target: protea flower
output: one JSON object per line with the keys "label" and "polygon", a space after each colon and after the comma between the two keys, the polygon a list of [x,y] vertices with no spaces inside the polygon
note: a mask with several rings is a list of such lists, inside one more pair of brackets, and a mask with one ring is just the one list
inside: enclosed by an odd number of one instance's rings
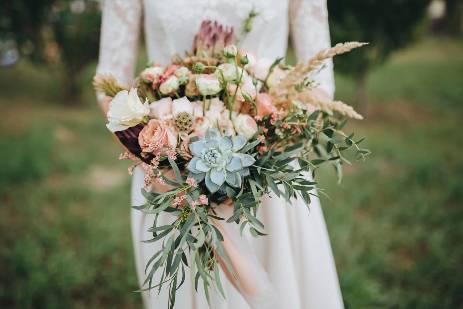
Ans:
{"label": "protea flower", "polygon": [[234,43],[235,39],[233,27],[226,27],[222,25],[215,21],[213,22],[208,20],[202,22],[199,31],[195,37],[193,47],[193,52],[197,55],[200,53],[204,52],[211,56],[215,54],[222,54],[224,47]]}
{"label": "protea flower", "polygon": [[249,167],[256,161],[251,155],[239,152],[247,143],[246,139],[242,136],[236,136],[230,137],[221,135],[217,129],[208,129],[204,138],[190,144],[189,148],[193,157],[186,168],[190,171],[190,177],[194,178],[199,184],[204,180],[207,188],[212,193],[216,192],[220,189],[227,185],[237,188],[240,188],[242,184],[242,177],[249,175]]}

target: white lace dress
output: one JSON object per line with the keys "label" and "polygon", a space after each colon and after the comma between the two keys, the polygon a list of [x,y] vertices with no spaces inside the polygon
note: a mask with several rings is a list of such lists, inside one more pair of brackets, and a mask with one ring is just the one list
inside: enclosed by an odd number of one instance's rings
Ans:
{"label": "white lace dress", "polygon": [[[191,49],[193,37],[204,19],[216,20],[225,25],[234,26],[237,33],[252,8],[259,13],[253,24],[253,30],[241,42],[242,47],[258,56],[273,58],[285,56],[289,35],[291,37],[298,60],[305,60],[318,51],[330,45],[326,0],[171,0],[167,1],[145,0],[104,0],[102,4],[103,14],[100,55],[97,73],[111,73],[123,84],[129,85],[133,77],[142,20],[144,27],[145,40],[150,61],[161,64],[167,64],[173,54]],[[261,218],[269,235],[261,238],[246,237],[250,258],[255,259],[256,269],[262,268],[265,273],[262,280],[268,280],[269,292],[260,299],[250,299],[238,291],[225,278],[222,282],[227,295],[225,299],[217,292],[212,291],[211,304],[207,304],[204,294],[195,292],[193,278],[188,274],[186,282],[178,292],[175,308],[212,308],[216,309],[305,308],[323,309],[328,308],[344,308],[328,235],[318,199],[314,199],[308,211],[302,201],[295,201],[291,205],[273,196],[265,199],[259,210]],[[152,223],[152,218],[132,209],[132,229],[137,271],[140,282],[144,279],[144,266],[160,244],[145,244],[140,241],[151,238],[147,230]],[[167,308],[168,298],[165,290],[159,295],[154,291],[142,294],[145,308]],[[132,192],[132,205],[139,205],[145,203],[141,191],[143,184],[142,170],[136,169],[133,179]],[[328,63],[327,67],[316,77],[321,87],[331,95],[334,91],[332,64]],[[165,222],[171,221],[166,217]]]}

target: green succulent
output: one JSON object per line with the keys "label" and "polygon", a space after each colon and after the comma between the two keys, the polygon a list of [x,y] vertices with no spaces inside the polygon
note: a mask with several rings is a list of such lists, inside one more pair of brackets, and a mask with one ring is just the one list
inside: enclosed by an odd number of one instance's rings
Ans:
{"label": "green succulent", "polygon": [[242,184],[242,177],[249,175],[249,168],[255,161],[254,157],[248,154],[238,152],[247,144],[246,138],[240,135],[231,137],[222,135],[217,129],[208,129],[203,138],[190,144],[189,148],[193,157],[187,166],[190,173],[190,177],[194,178],[199,183],[204,180],[207,188],[212,193],[216,192],[228,185],[235,188],[240,188]]}

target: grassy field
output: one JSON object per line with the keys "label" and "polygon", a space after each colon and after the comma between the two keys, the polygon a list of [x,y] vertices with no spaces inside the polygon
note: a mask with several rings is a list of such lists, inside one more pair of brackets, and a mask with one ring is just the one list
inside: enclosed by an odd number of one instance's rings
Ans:
{"label": "grassy field", "polygon": [[[337,185],[332,170],[321,170],[320,186],[328,192],[330,198],[323,198],[324,211],[332,240],[346,307],[353,308],[463,308],[463,243],[463,162],[461,153],[463,105],[463,42],[428,39],[392,57],[389,63],[373,72],[369,80],[371,104],[368,119],[351,125],[354,130],[368,139],[367,144],[374,154],[368,161],[346,169],[346,177],[341,185]],[[55,75],[20,62],[15,68],[0,70],[0,138],[2,166],[0,176],[0,308],[140,308],[139,294],[131,292],[137,288],[133,262],[129,220],[129,178],[126,174],[127,162],[116,161],[120,150],[106,130],[89,86],[85,91],[86,105],[78,107],[67,106],[59,97],[60,84]],[[352,102],[354,92],[352,80],[337,75],[338,97]],[[89,68],[84,83],[89,83],[93,68]]]}

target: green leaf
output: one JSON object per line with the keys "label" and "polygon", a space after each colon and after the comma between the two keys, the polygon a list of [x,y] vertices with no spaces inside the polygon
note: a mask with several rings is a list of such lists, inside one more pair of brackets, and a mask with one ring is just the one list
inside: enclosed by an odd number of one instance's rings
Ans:
{"label": "green leaf", "polygon": [[176,272],[179,266],[182,256],[183,251],[179,250],[175,256],[175,257],[170,269],[167,271],[170,273]]}
{"label": "green leaf", "polygon": [[172,225],[163,225],[161,226],[154,226],[148,229],[149,232],[157,232],[162,231],[168,229],[170,230],[174,228],[174,226]]}
{"label": "green leaf", "polygon": [[280,197],[280,191],[277,186],[273,179],[268,175],[266,175],[266,180],[268,185],[277,196]]}
{"label": "green leaf", "polygon": [[168,160],[171,166],[174,171],[176,180],[179,184],[183,183],[183,180],[179,169],[175,161],[168,158]]}
{"label": "green leaf", "polygon": [[245,145],[240,152],[245,153],[249,151],[250,150],[254,149],[260,142],[259,140],[254,140],[254,141]]}
{"label": "green leaf", "polygon": [[224,298],[226,297],[225,294],[221,281],[220,276],[220,270],[217,263],[214,266],[214,270],[215,282],[218,289],[221,294]]}
{"label": "green leaf", "polygon": [[155,242],[165,237],[171,230],[166,230],[161,233],[157,234],[156,236],[151,239],[147,240],[142,240],[143,243],[150,243]]}
{"label": "green leaf", "polygon": [[201,230],[200,230],[197,235],[196,238],[198,240],[194,243],[194,247],[197,248],[199,248],[203,246],[205,241],[205,235],[203,231]]}

